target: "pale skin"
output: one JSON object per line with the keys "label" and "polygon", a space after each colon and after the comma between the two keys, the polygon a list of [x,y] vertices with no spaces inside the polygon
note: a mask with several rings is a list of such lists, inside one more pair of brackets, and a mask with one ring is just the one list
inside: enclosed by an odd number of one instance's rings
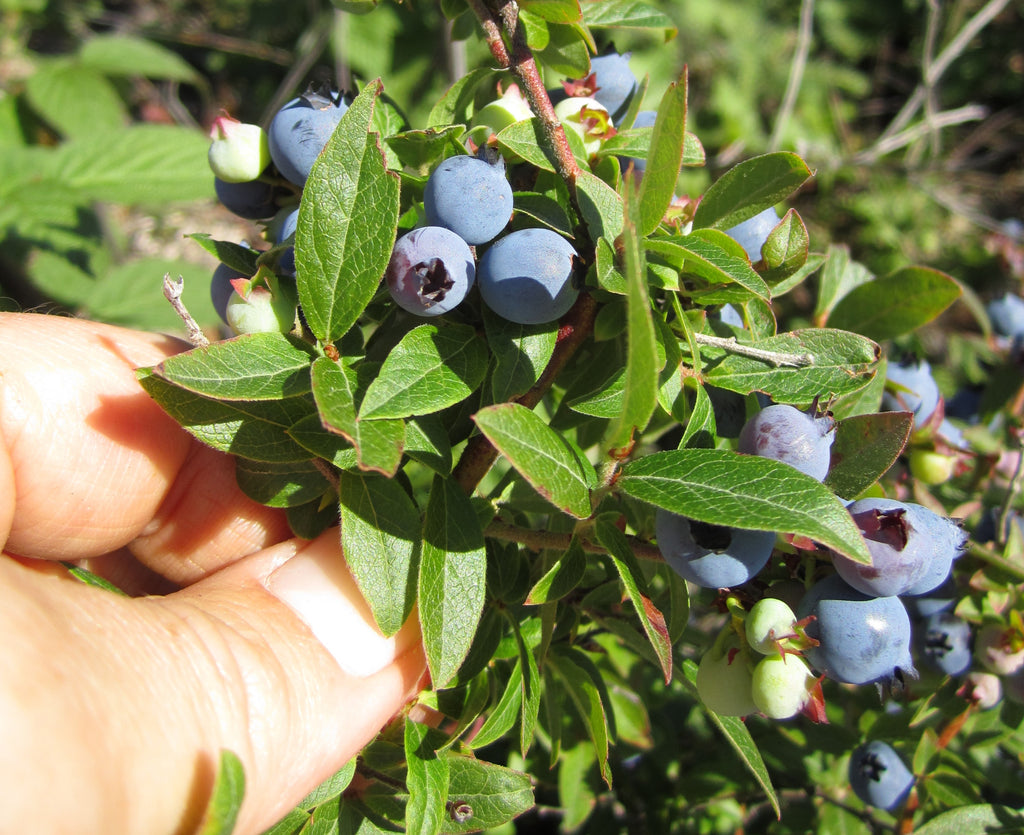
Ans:
{"label": "pale skin", "polygon": [[[61,317],[0,313],[0,637],[0,828],[14,832],[179,834],[196,831],[209,796],[219,750],[229,748],[243,760],[248,785],[236,833],[259,833],[281,818],[312,788],[347,762],[416,696],[426,670],[415,617],[391,640],[380,636],[344,564],[336,529],[311,542],[292,538],[282,512],[260,506],[239,493],[231,457],[200,445],[149,399],[132,371],[188,347],[169,338]],[[60,561],[75,561],[125,588],[132,596],[118,596],[73,580]]]}

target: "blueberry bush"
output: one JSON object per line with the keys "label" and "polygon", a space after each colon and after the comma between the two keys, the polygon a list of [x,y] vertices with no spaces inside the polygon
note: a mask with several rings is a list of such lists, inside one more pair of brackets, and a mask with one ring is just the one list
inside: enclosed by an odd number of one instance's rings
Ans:
{"label": "blueberry bush", "polygon": [[[1021,346],[1020,284],[980,292],[951,273],[905,260],[876,273],[841,244],[812,236],[818,175],[800,153],[770,147],[724,166],[708,158],[683,64],[671,78],[635,70],[653,50],[689,37],[660,6],[632,0],[444,0],[439,12],[480,57],[429,100],[400,101],[385,78],[300,78],[264,124],[220,115],[204,148],[222,206],[262,231],[258,247],[192,231],[192,242],[219,262],[202,298],[224,320],[218,332],[202,326],[170,273],[164,289],[195,347],[138,374],[146,391],[199,440],[236,457],[238,482],[251,498],[286,511],[296,536],[312,537],[336,525],[350,569],[385,635],[418,618],[431,677],[416,706],[268,832],[794,832],[1010,832],[1024,827],[1024,673]],[[922,334],[960,308],[973,317],[974,377],[936,376]],[[204,832],[228,831],[245,782],[227,751]],[[368,0],[336,0],[347,26],[393,20],[391,7]],[[635,58],[614,43],[657,42]],[[960,31],[975,35],[990,18],[973,17]]]}

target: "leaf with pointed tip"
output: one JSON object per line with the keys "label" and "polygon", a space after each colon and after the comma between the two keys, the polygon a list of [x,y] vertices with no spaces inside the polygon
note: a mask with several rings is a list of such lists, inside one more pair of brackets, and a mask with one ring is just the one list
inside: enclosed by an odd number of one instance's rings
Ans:
{"label": "leaf with pointed tip", "polygon": [[185,236],[196,241],[203,249],[216,258],[223,264],[237,271],[240,276],[252,277],[258,269],[257,260],[260,256],[260,252],[233,242],[215,240],[207,233],[193,233]]}
{"label": "leaf with pointed tip", "polygon": [[198,831],[199,835],[229,835],[234,829],[245,793],[246,783],[244,768],[240,759],[235,753],[227,749],[221,749],[218,766],[212,791]]}
{"label": "leaf with pointed tip", "polygon": [[330,489],[330,484],[319,468],[311,462],[303,462],[280,464],[253,461],[248,459],[236,458],[236,480],[243,493],[253,500],[270,507],[286,508],[298,506],[317,499]]}
{"label": "leaf with pointed tip", "polygon": [[360,421],[357,417],[357,410],[364,385],[357,370],[323,357],[314,361],[312,368],[312,391],[324,426],[348,440],[356,448],[358,465],[362,469],[373,470],[389,476],[398,471],[404,446],[405,426],[402,420]]}
{"label": "leaf with pointed tip", "polygon": [[480,430],[538,492],[558,508],[580,519],[589,517],[591,512],[590,487],[597,479],[590,464],[580,459],[559,433],[553,429],[538,415],[526,407],[515,403],[501,403],[478,411],[474,419]]}
{"label": "leaf with pointed tip", "polygon": [[553,353],[557,339],[558,327],[556,322],[538,325],[525,325],[514,323],[502,318],[485,307],[483,314],[488,344],[494,356],[495,364],[491,376],[492,395],[495,402],[505,402],[525,393],[538,381]]}
{"label": "leaf with pointed tip", "polygon": [[427,127],[441,127],[467,121],[468,108],[472,105],[477,86],[485,79],[493,76],[494,71],[488,68],[479,68],[468,72],[452,85],[448,89],[431,110],[426,123]]}
{"label": "leaf with pointed tip", "polygon": [[577,175],[576,186],[580,208],[593,240],[603,238],[612,243],[621,234],[623,226],[623,201],[614,189],[598,177],[582,169]]}
{"label": "leaf with pointed tip", "polygon": [[885,413],[856,415],[837,422],[831,453],[831,465],[824,483],[841,497],[853,498],[872,485],[889,470],[902,453],[913,429],[913,414],[909,412],[883,412]]}
{"label": "leaf with pointed tip", "polygon": [[532,588],[525,601],[526,605],[539,605],[559,600],[577,587],[582,580],[586,569],[586,555],[579,541],[574,537],[568,549]]}
{"label": "leaf with pointed tip", "polygon": [[409,331],[387,356],[377,376],[369,386],[359,408],[359,421],[367,421],[434,413],[464,400],[480,385],[486,373],[489,355],[486,343],[471,326],[448,323],[444,327],[426,323]]}
{"label": "leaf with pointed tip", "polygon": [[374,295],[390,258],[398,224],[400,180],[389,168],[377,134],[370,131],[375,101],[384,87],[379,79],[369,83],[349,107],[314,165],[304,188],[298,217],[295,241],[295,258],[299,300],[310,329],[324,344],[336,341],[350,329]]}
{"label": "leaf with pointed tip", "polygon": [[438,754],[436,749],[443,743],[443,737],[437,739],[439,732],[406,717],[404,738],[407,767],[406,785],[408,792],[408,800],[406,806],[405,832],[411,835],[437,835],[441,830],[446,814],[449,779],[449,758]]}
{"label": "leaf with pointed tip", "polygon": [[703,195],[694,215],[694,228],[729,229],[771,207],[791,194],[813,175],[803,160],[795,154],[787,152],[775,152],[751,158],[736,165],[720,177]]}
{"label": "leaf with pointed tip", "polygon": [[341,518],[341,540],[347,564],[371,610],[378,627],[387,636],[395,634],[401,627],[412,610],[415,599],[420,549],[421,520],[419,510],[399,482],[376,474],[341,472],[339,486],[339,502]]}
{"label": "leaf with pointed tip", "polygon": [[169,357],[154,368],[156,373],[178,386],[204,396],[226,400],[276,400],[308,393],[310,389],[309,368],[315,354],[311,346],[298,338],[279,333],[254,333],[216,342]]}
{"label": "leaf with pointed tip", "polygon": [[611,707],[603,680],[591,661],[577,649],[555,645],[546,660],[546,666],[553,670],[564,685],[593,743],[602,777],[608,786],[612,786],[612,773],[608,760],[610,740],[613,736]]}
{"label": "leaf with pointed tip", "polygon": [[442,831],[447,835],[455,835],[492,829],[508,823],[534,806],[534,796],[530,775],[479,759],[452,754],[448,754],[450,778],[448,788],[448,799],[451,804],[457,804],[464,815],[468,815],[464,821],[446,820]]}
{"label": "leaf with pointed tip", "polygon": [[650,235],[658,228],[675,195],[676,185],[683,159],[687,105],[687,73],[685,68],[678,81],[669,84],[658,106],[645,173],[639,184],[639,211],[635,220],[638,232],[642,236]]}
{"label": "leaf with pointed tip", "polygon": [[418,583],[419,615],[427,659],[434,687],[443,688],[455,675],[470,649],[483,609],[486,586],[486,552],[482,530],[472,503],[453,479],[436,476],[433,481],[423,524],[422,549]]}
{"label": "leaf with pointed tip", "polygon": [[667,42],[677,34],[677,27],[673,20],[655,5],[637,0],[593,0],[583,6],[585,23],[592,28],[612,28],[616,29],[629,28],[661,30]]}
{"label": "leaf with pointed tip", "polygon": [[631,461],[624,466],[616,485],[625,494],[663,509],[706,523],[754,530],[777,531],[806,537],[819,542],[856,561],[870,565],[871,558],[860,532],[844,506],[829,489],[813,478],[784,463],[765,458],[716,449],[685,449],[659,452]]}

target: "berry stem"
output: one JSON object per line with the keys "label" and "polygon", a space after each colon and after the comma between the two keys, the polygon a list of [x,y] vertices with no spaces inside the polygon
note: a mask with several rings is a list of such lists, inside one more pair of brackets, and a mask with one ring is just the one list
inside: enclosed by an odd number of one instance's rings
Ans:
{"label": "berry stem", "polygon": [[170,273],[165,273],[163,280],[163,293],[183,323],[187,331],[189,341],[194,347],[201,348],[208,347],[210,343],[195,319],[189,312],[181,298],[184,286],[184,278],[179,275],[177,279],[172,278]]}

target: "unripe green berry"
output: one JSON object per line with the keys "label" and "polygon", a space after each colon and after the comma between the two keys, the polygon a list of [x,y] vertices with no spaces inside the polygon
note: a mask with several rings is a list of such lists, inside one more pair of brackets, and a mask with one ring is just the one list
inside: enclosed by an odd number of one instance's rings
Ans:
{"label": "unripe green berry", "polygon": [[774,655],[763,658],[754,668],[751,684],[751,696],[759,711],[773,719],[786,719],[795,716],[804,706],[810,698],[815,679],[808,666],[799,656],[788,653],[784,655]]}
{"label": "unripe green berry", "polygon": [[273,277],[269,282],[258,273],[253,279],[238,278],[231,282],[236,291],[228,301],[225,313],[226,322],[235,334],[268,333],[287,333],[295,327],[297,304],[293,293]]}
{"label": "unripe green berry", "polygon": [[497,99],[482,107],[475,115],[473,121],[474,125],[486,126],[496,133],[515,123],[533,117],[533,112],[517,86],[513,84]]}
{"label": "unripe green berry", "polygon": [[770,655],[779,653],[778,641],[794,635],[795,615],[790,607],[782,600],[770,597],[765,597],[755,603],[744,622],[747,641],[752,648],[765,655]]}
{"label": "unripe green berry", "polygon": [[215,176],[224,182],[233,183],[249,182],[257,179],[270,163],[270,156],[267,135],[259,125],[243,123],[226,116],[221,116],[215,121],[210,135],[212,140],[208,153],[209,165]]}
{"label": "unripe green berry", "polygon": [[752,673],[745,655],[740,649],[738,637],[734,634],[719,639],[704,655],[699,664],[695,683],[701,700],[707,708],[722,716],[743,716],[756,712],[757,708],[751,694]]}
{"label": "unripe green berry", "polygon": [[606,109],[595,99],[583,96],[573,96],[560,101],[554,108],[555,114],[566,130],[572,130],[582,138],[587,155],[592,155],[599,150],[603,139],[612,131],[610,117]]}

